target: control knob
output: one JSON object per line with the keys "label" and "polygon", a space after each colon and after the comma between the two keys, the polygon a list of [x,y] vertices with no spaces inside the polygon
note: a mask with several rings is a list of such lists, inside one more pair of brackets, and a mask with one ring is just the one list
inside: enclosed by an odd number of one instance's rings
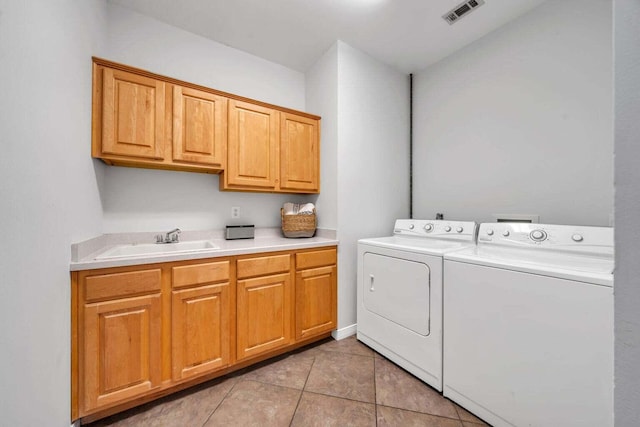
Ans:
{"label": "control knob", "polygon": [[504,237],[508,237],[510,234],[509,230],[504,230],[502,234]]}
{"label": "control knob", "polygon": [[410,224],[409,227],[410,230],[413,230],[414,228],[414,224]]}
{"label": "control knob", "polygon": [[457,227],[456,230],[457,233],[462,233],[463,231],[463,227]]}
{"label": "control knob", "polygon": [[492,236],[494,234],[494,230],[492,229],[490,229],[486,231],[486,233],[488,236]]}
{"label": "control knob", "polygon": [[546,240],[547,236],[546,232],[540,229],[536,229],[536,230],[531,231],[530,236],[531,239],[537,242],[541,242],[545,240]]}
{"label": "control knob", "polygon": [[573,234],[572,236],[572,240],[576,242],[580,242],[583,241],[583,236],[579,234]]}
{"label": "control knob", "polygon": [[450,232],[452,228],[449,226],[445,226],[445,228],[444,228],[446,232]]}
{"label": "control knob", "polygon": [[429,223],[424,226],[424,230],[427,232],[429,232],[433,231],[434,227],[433,224]]}

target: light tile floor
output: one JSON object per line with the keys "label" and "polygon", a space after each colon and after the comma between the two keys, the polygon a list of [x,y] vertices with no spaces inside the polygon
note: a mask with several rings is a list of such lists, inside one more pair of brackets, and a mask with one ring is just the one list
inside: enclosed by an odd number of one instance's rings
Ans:
{"label": "light tile floor", "polygon": [[358,341],[354,336],[338,341],[331,339],[243,370],[96,422],[90,426],[160,426],[164,427],[261,426],[381,426],[472,427],[488,426],[482,421],[441,395],[433,389]]}

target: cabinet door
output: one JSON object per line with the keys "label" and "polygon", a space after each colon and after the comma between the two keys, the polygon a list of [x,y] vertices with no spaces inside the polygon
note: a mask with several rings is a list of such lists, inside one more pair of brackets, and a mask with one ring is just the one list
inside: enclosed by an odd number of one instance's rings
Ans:
{"label": "cabinet door", "polygon": [[281,138],[280,147],[280,188],[290,190],[298,190],[306,192],[315,192],[319,190],[319,121],[288,113],[280,113],[280,134]]}
{"label": "cabinet door", "polygon": [[224,177],[226,186],[246,187],[260,189],[275,189],[277,184],[278,162],[278,111],[245,102],[229,100],[228,139],[228,162]]}
{"label": "cabinet door", "polygon": [[238,280],[237,311],[237,356],[238,360],[254,356],[289,344],[291,340],[291,277],[289,273],[243,280]]}
{"label": "cabinet door", "polygon": [[227,98],[198,90],[178,86],[174,86],[173,95],[173,160],[177,161],[208,165],[223,168],[226,154],[226,138]]}
{"label": "cabinet door", "polygon": [[311,336],[336,329],[337,317],[336,301],[337,273],[336,265],[314,269],[299,271],[296,275],[295,301],[296,307],[296,339],[300,340]]}
{"label": "cabinet door", "polygon": [[103,73],[102,142],[102,153],[150,159],[162,160],[164,156],[165,132],[165,83],[154,79],[123,71],[104,68]]}
{"label": "cabinet door", "polygon": [[231,314],[230,305],[229,282],[215,285],[205,286],[172,292],[172,374],[175,381],[195,376],[227,366],[230,358],[230,318]]}
{"label": "cabinet door", "polygon": [[84,375],[80,377],[80,383],[84,390],[84,410],[88,411],[105,405],[139,396],[160,385],[161,381],[161,298],[159,294],[127,298],[95,303],[85,304],[83,318],[84,322],[82,364]]}

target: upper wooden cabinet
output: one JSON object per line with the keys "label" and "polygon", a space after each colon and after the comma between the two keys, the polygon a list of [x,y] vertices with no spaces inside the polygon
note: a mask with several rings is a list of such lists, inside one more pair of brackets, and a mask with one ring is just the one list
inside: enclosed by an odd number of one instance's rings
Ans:
{"label": "upper wooden cabinet", "polygon": [[319,136],[318,121],[305,117],[288,113],[280,113],[280,189],[315,192],[319,191]]}
{"label": "upper wooden cabinet", "polygon": [[277,185],[278,149],[278,112],[272,109],[245,102],[230,100],[229,109],[228,132],[228,163],[227,168],[221,180],[224,189],[232,189],[236,187],[244,189],[254,189],[275,190]]}
{"label": "upper wooden cabinet", "polygon": [[219,168],[223,168],[225,163],[227,131],[226,123],[227,111],[227,98],[206,92],[174,85],[173,92],[173,161],[178,162],[195,163]]}
{"label": "upper wooden cabinet", "polygon": [[104,63],[94,59],[92,155],[110,164],[136,167],[180,170],[213,173],[218,173],[224,168],[226,159],[227,98],[218,94],[166,81],[153,74],[112,63]]}
{"label": "upper wooden cabinet", "polygon": [[165,124],[164,119],[165,83],[146,77],[123,71],[104,68],[102,75],[102,113],[101,152],[108,155],[120,155],[146,159],[163,160],[165,148]]}
{"label": "upper wooden cabinet", "polygon": [[227,191],[319,193],[319,151],[320,117],[276,106],[170,78],[94,57],[93,80],[92,156],[114,165],[213,173],[223,173],[220,179],[220,189]]}
{"label": "upper wooden cabinet", "polygon": [[253,104],[230,101],[229,118],[228,164],[220,181],[221,190],[260,191],[300,193],[319,193],[319,120],[302,115],[266,108]]}

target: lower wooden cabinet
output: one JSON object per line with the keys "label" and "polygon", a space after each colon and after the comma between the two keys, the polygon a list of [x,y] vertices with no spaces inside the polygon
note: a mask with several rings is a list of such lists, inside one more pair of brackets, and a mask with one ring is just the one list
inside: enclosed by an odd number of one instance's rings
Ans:
{"label": "lower wooden cabinet", "polygon": [[161,384],[161,333],[160,294],[119,299],[85,305],[83,320],[84,325],[83,370],[84,409],[88,411],[112,403],[144,394]]}
{"label": "lower wooden cabinet", "polygon": [[336,297],[337,269],[335,265],[296,272],[296,339],[302,339],[335,329],[337,313],[336,306]]}
{"label": "lower wooden cabinet", "polygon": [[172,292],[172,379],[177,380],[182,380],[228,366],[230,362],[230,332],[231,312],[229,282],[224,284],[205,286]]}
{"label": "lower wooden cabinet", "polygon": [[118,270],[110,273],[89,275],[83,278],[77,290],[81,296],[79,323],[82,330],[79,341],[82,411],[88,411],[120,401],[142,395],[160,386],[161,378],[161,270],[157,268],[142,268],[136,271]]}
{"label": "lower wooden cabinet", "polygon": [[231,326],[232,322],[230,260],[217,260],[171,267],[171,284],[172,288],[171,307],[171,348],[172,380],[179,381],[199,376],[229,366],[231,362]]}
{"label": "lower wooden cabinet", "polygon": [[291,330],[292,314],[292,287],[291,271],[292,255],[288,253],[277,253],[264,255],[240,257],[237,262],[237,360],[243,360],[287,345],[291,342],[292,334]]}
{"label": "lower wooden cabinet", "polygon": [[337,252],[334,248],[325,250],[313,251],[300,253],[296,255],[295,313],[296,322],[295,335],[296,340],[303,339],[335,329],[337,324]]}
{"label": "lower wooden cabinet", "polygon": [[287,273],[238,281],[237,322],[238,331],[237,340],[237,357],[239,361],[289,344],[291,340],[291,275]]}
{"label": "lower wooden cabinet", "polygon": [[72,272],[72,420],[91,421],[207,379],[218,376],[324,337],[336,326],[336,247],[327,249],[277,252],[257,255],[247,255]]}

